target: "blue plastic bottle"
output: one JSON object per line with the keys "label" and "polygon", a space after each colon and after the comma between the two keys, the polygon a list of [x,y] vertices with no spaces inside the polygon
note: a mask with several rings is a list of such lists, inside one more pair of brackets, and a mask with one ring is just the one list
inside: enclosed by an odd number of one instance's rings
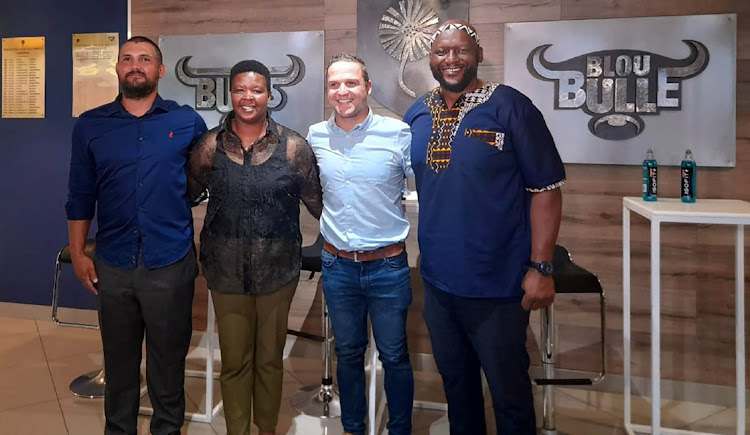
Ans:
{"label": "blue plastic bottle", "polygon": [[646,158],[643,162],[643,199],[646,201],[657,201],[657,175],[658,165],[652,150],[648,148]]}
{"label": "blue plastic bottle", "polygon": [[694,203],[696,200],[696,177],[697,167],[692,155],[692,152],[688,149],[685,154],[685,156],[680,165],[681,183],[680,189],[682,202],[689,203]]}

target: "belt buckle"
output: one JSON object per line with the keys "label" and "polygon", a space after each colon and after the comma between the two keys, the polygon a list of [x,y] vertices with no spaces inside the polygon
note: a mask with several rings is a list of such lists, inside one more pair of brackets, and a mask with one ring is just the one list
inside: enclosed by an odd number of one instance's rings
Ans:
{"label": "belt buckle", "polygon": [[356,251],[353,251],[353,256],[354,256],[353,260],[356,262],[359,262],[358,257],[358,251],[354,250]]}

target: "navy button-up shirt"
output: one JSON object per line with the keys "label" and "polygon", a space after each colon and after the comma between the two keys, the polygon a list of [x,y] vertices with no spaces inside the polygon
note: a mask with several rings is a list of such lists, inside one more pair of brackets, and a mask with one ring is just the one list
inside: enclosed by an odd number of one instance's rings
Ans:
{"label": "navy button-up shirt", "polygon": [[157,95],[151,109],[141,117],[135,117],[124,109],[119,97],[113,102],[83,113],[73,129],[68,201],[66,207],[68,220],[91,220],[98,209],[97,255],[108,264],[126,268],[136,268],[140,245],[146,267],[152,269],[167,266],[185,257],[193,242],[192,214],[187,194],[186,165],[189,149],[206,130],[205,122],[193,109],[162,98]]}

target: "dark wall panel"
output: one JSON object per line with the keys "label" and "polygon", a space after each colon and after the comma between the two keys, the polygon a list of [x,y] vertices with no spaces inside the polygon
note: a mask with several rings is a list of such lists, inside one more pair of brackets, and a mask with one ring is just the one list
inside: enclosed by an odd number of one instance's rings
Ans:
{"label": "dark wall panel", "polygon": [[[67,230],[64,206],[66,200],[71,131],[76,119],[72,117],[72,55],[71,34],[79,33],[119,32],[121,42],[127,38],[127,0],[76,0],[69,3],[55,0],[36,0],[29,2],[12,2],[4,0],[0,15],[0,37],[46,37],[46,119],[0,119],[0,186],[4,187],[0,200],[0,301],[50,305],[54,263],[57,252],[67,243]],[[68,266],[63,276],[62,305],[88,308],[93,306],[93,298],[75,279]]]}

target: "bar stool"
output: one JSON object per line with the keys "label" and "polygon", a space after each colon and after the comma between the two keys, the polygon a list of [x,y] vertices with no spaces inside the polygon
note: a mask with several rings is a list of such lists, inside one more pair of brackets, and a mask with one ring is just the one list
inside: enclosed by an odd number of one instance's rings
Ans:
{"label": "bar stool", "polygon": [[567,294],[598,294],[600,303],[601,357],[601,370],[594,378],[555,378],[555,359],[554,304],[541,310],[541,328],[542,364],[545,378],[538,378],[533,381],[543,388],[543,421],[541,433],[545,435],[558,434],[555,425],[554,400],[554,385],[593,385],[602,381],[606,373],[605,310],[605,297],[603,289],[596,275],[573,263],[570,254],[567,249],[557,244],[554,250],[553,258],[555,290],[558,295]]}
{"label": "bar stool", "polygon": [[[91,398],[104,398],[105,377],[104,368],[102,369],[83,374],[72,381],[69,387],[71,393],[78,397]],[[52,297],[52,319],[55,324],[60,326],[84,328],[89,329],[99,329],[98,325],[61,321],[57,315],[60,289],[59,284],[61,272],[62,264],[72,264],[69,245],[65,245],[59,252],[56,259]],[[84,252],[88,257],[93,258],[95,252],[96,244],[94,239],[87,239],[84,249]]]}
{"label": "bar stool", "polygon": [[[325,299],[321,292],[321,301],[322,329],[323,333],[322,342],[323,375],[320,385],[305,386],[296,392],[291,399],[292,407],[303,414],[324,419],[341,417],[341,411],[339,394],[333,382],[332,367],[332,346],[333,338],[331,324]],[[324,240],[320,233],[315,242],[311,245],[302,248],[302,269],[310,271],[310,278],[322,270],[321,256]],[[307,335],[298,334],[309,338]]]}

